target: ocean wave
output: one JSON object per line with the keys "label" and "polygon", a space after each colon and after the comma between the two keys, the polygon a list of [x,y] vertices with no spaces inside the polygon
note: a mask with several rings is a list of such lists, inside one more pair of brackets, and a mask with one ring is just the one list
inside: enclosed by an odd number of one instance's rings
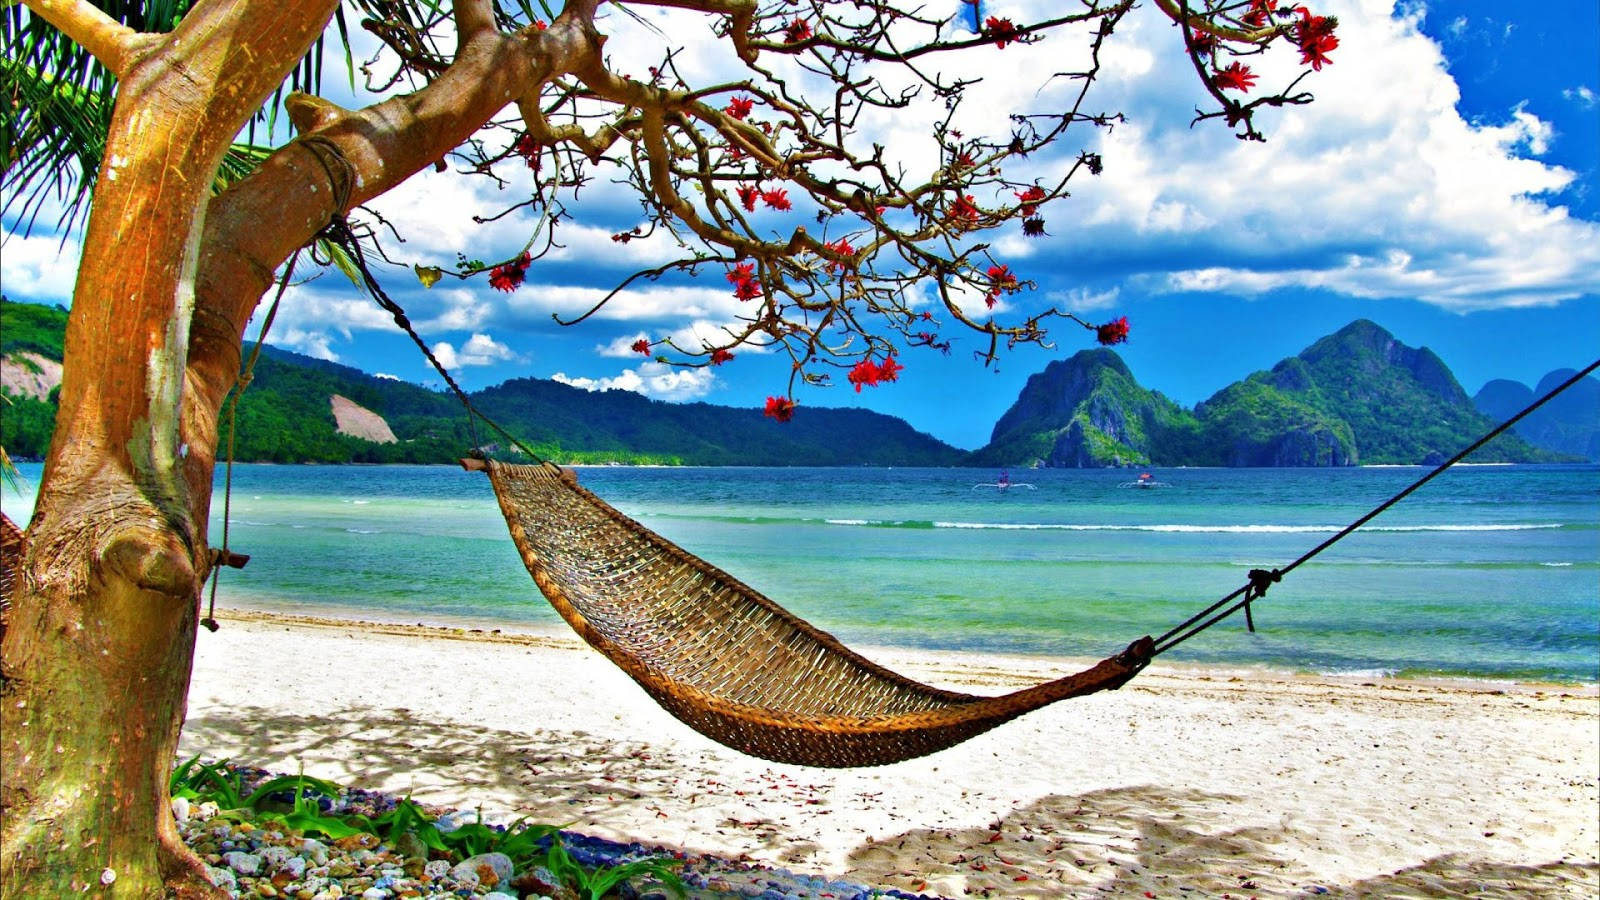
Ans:
{"label": "ocean wave", "polygon": [[[1337,533],[1344,526],[1326,525],[1280,525],[1258,524],[1219,525],[1168,524],[1099,524],[954,522],[936,521],[928,524],[934,528],[986,530],[1134,531],[1139,532],[1201,534],[1294,534]],[[1563,527],[1559,524],[1452,524],[1401,526],[1367,526],[1362,530],[1380,532],[1487,532],[1555,529]]]}

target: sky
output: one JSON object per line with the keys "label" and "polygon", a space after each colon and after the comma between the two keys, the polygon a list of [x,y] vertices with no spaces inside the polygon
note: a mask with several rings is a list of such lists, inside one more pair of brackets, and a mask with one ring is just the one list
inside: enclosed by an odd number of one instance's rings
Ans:
{"label": "sky", "polygon": [[[1241,142],[1217,122],[1190,125],[1204,98],[1171,24],[1146,3],[1112,37],[1089,106],[1127,116],[1110,134],[1069,134],[1057,150],[1027,161],[1041,177],[1086,149],[1104,156],[1103,175],[1072,180],[1071,195],[1045,207],[1050,236],[1023,240],[1009,224],[994,239],[996,250],[1037,292],[1005,298],[1001,315],[1058,303],[1094,323],[1126,315],[1131,339],[1117,349],[1140,382],[1189,407],[1360,317],[1376,321],[1407,345],[1429,347],[1450,366],[1469,395],[1496,377],[1534,384],[1552,368],[1580,368],[1600,356],[1600,5],[1574,0],[1535,4],[1329,0],[1315,11],[1338,15],[1340,44],[1329,65],[1303,82],[1316,102],[1262,114],[1266,143]],[[452,266],[458,252],[488,260],[513,256],[537,226],[527,214],[474,223],[528,197],[527,176],[509,172],[507,185],[428,171],[373,203],[406,240],[385,245],[398,267],[376,273],[459,381],[472,390],[517,377],[556,378],[582,387],[631,389],[658,399],[756,407],[788,386],[788,361],[772,353],[741,352],[717,369],[668,369],[628,351],[629,343],[732,322],[738,307],[718,273],[630,289],[584,325],[561,328],[551,314],[580,312],[634,270],[670,258],[659,242],[614,243],[608,235],[639,223],[638,203],[623,186],[601,183],[586,191],[558,235],[567,248],[536,264],[515,294],[496,293],[483,278],[424,289],[410,272],[411,264]],[[988,368],[972,359],[980,338],[959,336],[950,354],[906,348],[899,381],[856,393],[847,386],[796,389],[801,415],[807,406],[860,406],[904,418],[916,428],[962,448],[980,447],[1030,375],[1093,344],[1092,334],[1070,325],[1054,332],[1054,348],[1019,348]],[[290,288],[268,341],[300,352],[433,387],[441,381],[387,315],[339,275],[324,275]],[[1052,102],[1035,76],[1084,43],[1080,34],[1064,42],[971,50],[951,69],[986,76],[969,101],[969,132],[1004,134],[1006,111]],[[7,217],[0,252],[0,286],[11,299],[69,304],[79,236],[37,227],[27,236]],[[698,76],[714,80],[734,70],[706,21],[677,11],[645,10]],[[938,110],[913,110],[862,128],[915,162]],[[618,59],[650,58],[663,40],[618,19],[610,49]],[[986,13],[1024,20],[1051,6],[1045,0],[986,3]],[[1287,46],[1251,65],[1268,74],[1292,71],[1299,56]],[[362,102],[335,85],[329,96],[346,104]],[[797,224],[771,212],[774,234]]]}

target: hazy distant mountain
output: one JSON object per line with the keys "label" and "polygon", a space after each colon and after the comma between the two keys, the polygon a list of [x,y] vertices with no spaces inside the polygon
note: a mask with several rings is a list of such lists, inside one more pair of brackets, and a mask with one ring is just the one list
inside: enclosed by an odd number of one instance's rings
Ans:
{"label": "hazy distant mountain", "polygon": [[[1593,376],[1587,376],[1518,423],[1513,431],[1533,445],[1553,452],[1583,457],[1592,462],[1600,462],[1600,381]],[[1559,369],[1549,373],[1532,389],[1519,382],[1502,379],[1487,382],[1473,399],[1475,407],[1490,418],[1500,422],[1515,414],[1539,397],[1576,374],[1575,369]]]}
{"label": "hazy distant mountain", "polygon": [[[1121,359],[1109,350],[1085,351],[1032,377],[995,429],[991,441],[974,458],[993,465],[1095,466],[1129,464],[1260,466],[1340,466],[1361,463],[1418,463],[1442,461],[1490,429],[1494,423],[1476,410],[1447,367],[1430,350],[1408,347],[1371,321],[1359,320],[1272,367],[1223,389],[1188,413],[1158,393],[1139,386]],[[1548,461],[1556,457],[1508,435],[1476,454],[1475,461]]]}

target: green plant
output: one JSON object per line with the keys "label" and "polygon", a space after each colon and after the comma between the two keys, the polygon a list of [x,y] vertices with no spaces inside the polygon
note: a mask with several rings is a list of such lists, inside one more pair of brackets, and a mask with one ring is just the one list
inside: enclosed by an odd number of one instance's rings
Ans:
{"label": "green plant", "polygon": [[681,861],[664,858],[651,858],[590,870],[579,864],[564,847],[558,833],[552,835],[542,864],[557,878],[574,887],[591,900],[600,900],[619,884],[635,877],[646,876],[666,886],[680,897],[686,896],[686,889],[676,870],[682,865]]}

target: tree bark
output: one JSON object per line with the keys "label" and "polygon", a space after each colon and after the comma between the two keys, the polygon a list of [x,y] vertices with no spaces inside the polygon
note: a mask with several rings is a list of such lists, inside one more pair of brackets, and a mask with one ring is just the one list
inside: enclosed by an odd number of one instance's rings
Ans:
{"label": "tree bark", "polygon": [[[135,35],[121,61],[118,97],[90,217],[66,337],[60,409],[21,568],[21,584],[0,652],[0,760],[5,778],[0,788],[0,892],[6,897],[211,895],[198,859],[182,845],[166,793],[191,672],[200,585],[210,564],[206,537],[211,447],[202,448],[203,463],[190,468],[180,419],[208,413],[190,386],[188,361],[198,262],[211,180],[232,138],[323,30],[336,0],[226,0],[198,5],[164,41]],[[222,380],[217,402],[235,374],[207,373]]]}

